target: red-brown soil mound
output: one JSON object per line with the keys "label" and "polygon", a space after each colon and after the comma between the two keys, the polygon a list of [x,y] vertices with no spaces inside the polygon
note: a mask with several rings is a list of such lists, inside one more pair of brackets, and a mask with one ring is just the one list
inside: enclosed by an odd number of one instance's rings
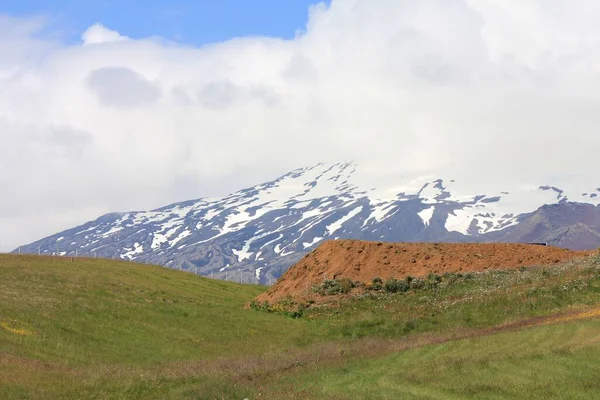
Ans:
{"label": "red-brown soil mound", "polygon": [[376,276],[383,279],[426,276],[431,273],[482,271],[489,269],[507,269],[528,266],[552,265],[573,258],[587,255],[592,252],[573,251],[561,248],[547,246],[505,243],[474,244],[452,243],[388,243],[347,240],[327,241],[305,257],[281,276],[279,280],[267,292],[260,295],[256,300],[275,303],[289,296],[297,299],[309,296],[312,285],[323,283],[323,279],[349,278],[354,281],[369,282]]}

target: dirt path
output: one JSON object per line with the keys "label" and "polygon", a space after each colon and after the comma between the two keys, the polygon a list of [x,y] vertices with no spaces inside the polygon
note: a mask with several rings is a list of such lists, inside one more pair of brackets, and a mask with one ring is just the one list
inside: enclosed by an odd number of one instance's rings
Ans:
{"label": "dirt path", "polygon": [[328,344],[314,348],[308,353],[290,353],[294,362],[284,362],[285,366],[276,362],[271,364],[257,376],[251,376],[247,374],[238,374],[236,378],[248,381],[253,381],[259,378],[268,380],[268,377],[301,369],[321,368],[334,365],[349,358],[358,359],[363,358],[380,357],[397,352],[420,348],[422,347],[473,338],[489,336],[498,333],[516,331],[523,329],[547,325],[590,319],[600,318],[600,305],[586,310],[570,312],[541,317],[532,318],[488,328],[458,332],[450,334],[422,334],[412,338],[391,339],[387,340],[370,338],[355,340],[351,342],[342,344]]}
{"label": "dirt path", "polygon": [[309,371],[333,366],[352,360],[385,356],[397,352],[466,339],[489,336],[494,334],[513,331],[540,326],[587,319],[600,318],[600,305],[590,309],[528,319],[493,327],[474,330],[464,330],[447,334],[420,334],[414,337],[406,338],[386,339],[370,337],[343,342],[332,342],[315,345],[308,349],[291,349],[257,357],[249,357],[241,359],[208,360],[200,363],[194,362],[187,363],[185,369],[180,362],[168,366],[160,373],[173,378],[188,378],[189,374],[196,375],[201,371],[208,372],[217,370],[230,376],[232,380],[242,384],[259,385],[264,384],[268,386],[268,382],[283,375]]}

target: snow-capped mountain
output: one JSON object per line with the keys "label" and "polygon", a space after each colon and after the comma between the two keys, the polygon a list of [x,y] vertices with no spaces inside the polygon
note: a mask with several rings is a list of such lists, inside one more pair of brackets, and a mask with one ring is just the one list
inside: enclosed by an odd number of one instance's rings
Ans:
{"label": "snow-capped mountain", "polygon": [[152,211],[108,214],[93,221],[22,247],[21,252],[32,253],[110,257],[158,264],[222,278],[236,270],[246,271],[265,284],[278,276],[304,255],[325,240],[339,238],[391,241],[543,241],[574,248],[587,248],[600,246],[600,189],[594,186],[561,188],[548,185],[523,185],[516,188],[501,188],[486,194],[473,194],[457,180],[431,176],[382,175],[373,171],[348,163],[331,165],[322,164],[293,171],[273,181],[242,190],[221,198],[205,198],[174,204]]}

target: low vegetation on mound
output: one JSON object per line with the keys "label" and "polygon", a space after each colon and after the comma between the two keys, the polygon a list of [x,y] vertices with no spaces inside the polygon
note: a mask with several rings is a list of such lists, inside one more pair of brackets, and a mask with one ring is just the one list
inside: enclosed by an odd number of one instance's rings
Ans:
{"label": "low vegetation on mound", "polygon": [[[346,279],[327,281],[313,287],[313,291],[320,292],[320,302],[297,300],[291,297],[274,304],[253,302],[251,307],[263,311],[279,313],[297,318],[326,319],[332,324],[340,323],[336,331],[344,336],[359,337],[370,335],[395,336],[413,332],[445,331],[460,327],[479,328],[512,321],[525,317],[529,318],[544,315],[576,305],[594,305],[600,300],[600,256],[590,256],[585,259],[572,260],[555,266],[522,268],[515,270],[490,270],[481,272],[433,274],[423,278],[408,277],[402,280],[374,278],[368,285],[355,284]],[[348,287],[348,294],[344,295],[344,287]]]}
{"label": "low vegetation on mound", "polygon": [[410,286],[425,284],[428,276],[467,276],[471,272],[525,268],[535,266],[551,266],[567,260],[592,254],[592,252],[580,252],[548,246],[502,243],[473,244],[463,243],[389,243],[348,240],[336,240],[324,243],[283,274],[274,286],[256,298],[257,303],[268,302],[272,304],[292,299],[296,301],[320,300],[316,294],[330,295],[339,293],[346,294],[354,288],[369,289],[378,284],[374,279],[382,279],[379,284],[403,290],[405,280],[415,278],[413,283],[405,282]]}
{"label": "low vegetation on mound", "polygon": [[[443,398],[496,396],[511,398],[521,389],[538,397],[555,393],[558,387],[551,382],[563,382],[566,376],[577,380],[563,393],[583,397],[598,389],[597,375],[588,374],[584,368],[596,372],[593,355],[600,354],[599,322],[588,320],[600,315],[600,257],[596,255],[551,266],[502,271],[490,270],[473,273],[434,273],[416,280],[383,278],[368,282],[364,292],[329,296],[326,292],[346,291],[349,282],[339,277],[313,290],[323,290],[324,303],[292,303],[287,306],[254,303],[261,311],[244,309],[244,304],[264,291],[265,287],[210,280],[187,273],[133,263],[99,260],[0,255],[0,398],[64,399],[95,398],[183,399],[330,398],[413,398],[426,397]],[[544,379],[550,386],[539,386],[534,379],[509,380],[509,376],[528,376],[530,367],[544,364]],[[462,371],[476,371],[482,384],[467,380],[455,381]],[[447,365],[438,377],[432,377],[424,368]],[[489,378],[496,368],[506,373],[500,381]],[[485,346],[498,346],[500,352],[492,352]],[[440,355],[440,364],[435,364],[434,354]],[[350,386],[346,378],[354,377]]]}

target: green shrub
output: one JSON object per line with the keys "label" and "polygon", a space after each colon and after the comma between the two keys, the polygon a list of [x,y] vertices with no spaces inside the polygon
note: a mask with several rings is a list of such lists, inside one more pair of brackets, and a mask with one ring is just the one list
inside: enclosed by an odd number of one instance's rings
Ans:
{"label": "green shrub", "polygon": [[339,280],[339,282],[340,292],[346,294],[350,292],[352,288],[356,287],[355,286],[352,280],[351,280],[347,278],[343,278]]}
{"label": "green shrub", "polygon": [[394,279],[395,278],[390,278],[385,282],[384,287],[386,292],[395,293],[398,291],[398,280]]}
{"label": "green shrub", "polygon": [[424,284],[423,289],[428,290],[435,290],[438,286],[439,283],[435,280],[428,280],[424,282]]}
{"label": "green shrub", "polygon": [[416,290],[423,289],[425,286],[425,281],[421,279],[417,278],[415,278],[411,280],[410,285],[410,289]]}
{"label": "green shrub", "polygon": [[410,287],[410,284],[405,280],[399,280],[392,278],[391,278],[386,281],[384,286],[386,291],[391,293],[404,292],[408,291]]}
{"label": "green shrub", "polygon": [[438,283],[442,281],[442,276],[439,275],[432,272],[430,272],[427,277],[427,281],[431,282],[435,282]]}
{"label": "green shrub", "polygon": [[342,278],[340,279],[324,280],[322,284],[318,285],[313,285],[312,290],[313,292],[318,293],[322,295],[333,295],[342,293],[345,294],[350,293],[351,289],[355,287],[355,283],[351,280],[347,278]]}
{"label": "green shrub", "polygon": [[322,294],[331,295],[341,293],[341,289],[340,282],[337,280],[325,280],[322,285]]}
{"label": "green shrub", "polygon": [[371,289],[374,290],[381,290],[383,286],[383,280],[379,277],[374,277],[373,279],[372,277],[372,282]]}
{"label": "green shrub", "polygon": [[283,315],[296,319],[301,318],[304,314],[306,307],[304,304],[298,304],[296,310],[291,311],[287,310],[283,312]]}
{"label": "green shrub", "polygon": [[398,281],[398,291],[401,292],[407,292],[410,288],[410,284],[405,280],[402,280]]}
{"label": "green shrub", "polygon": [[268,312],[272,311],[269,302],[267,301],[262,302],[262,303],[255,300],[252,300],[250,304],[250,308],[257,311],[263,311]]}

